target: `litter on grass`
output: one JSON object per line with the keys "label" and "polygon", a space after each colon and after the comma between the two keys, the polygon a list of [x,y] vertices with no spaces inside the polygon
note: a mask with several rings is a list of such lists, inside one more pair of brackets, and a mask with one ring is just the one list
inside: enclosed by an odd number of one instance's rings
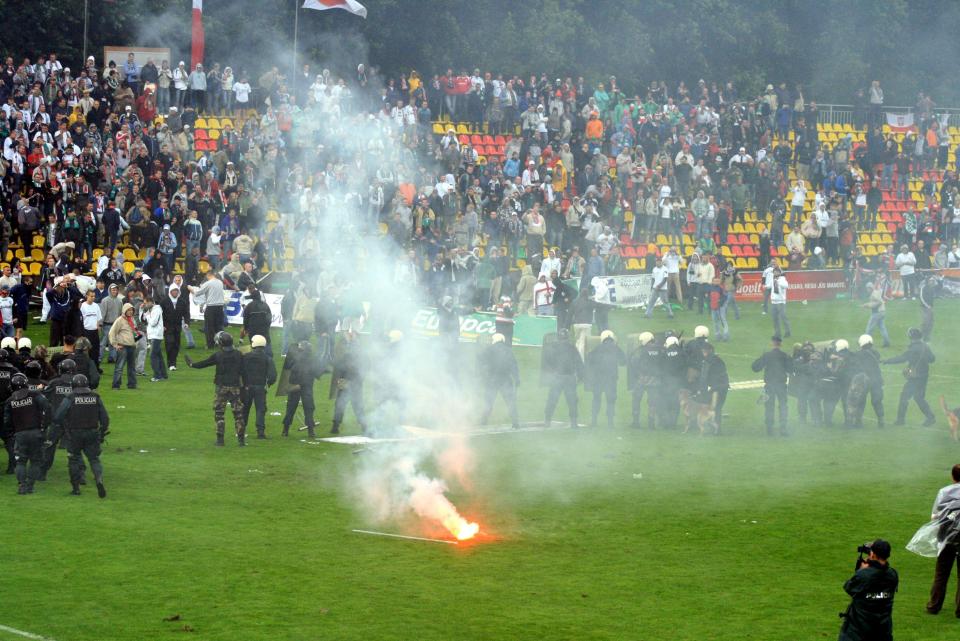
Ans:
{"label": "litter on grass", "polygon": [[633,474],[633,476],[634,479],[641,479],[643,478],[643,474],[641,473],[637,473]]}
{"label": "litter on grass", "polygon": [[141,450],[140,448],[139,453],[148,453],[148,450],[142,449]]}
{"label": "litter on grass", "polygon": [[118,409],[126,409],[126,406],[122,405],[118,405],[117,408]]}

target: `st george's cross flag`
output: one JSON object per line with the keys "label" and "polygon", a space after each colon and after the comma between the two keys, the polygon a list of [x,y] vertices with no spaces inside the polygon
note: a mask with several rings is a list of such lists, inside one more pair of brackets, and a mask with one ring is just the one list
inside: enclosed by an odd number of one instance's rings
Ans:
{"label": "st george's cross flag", "polygon": [[203,62],[205,41],[202,19],[202,8],[203,0],[192,0],[191,61],[190,71],[194,70],[197,64]]}
{"label": "st george's cross flag", "polygon": [[354,0],[304,0],[303,8],[317,10],[342,9],[359,16],[363,18],[367,17],[367,10],[361,3]]}

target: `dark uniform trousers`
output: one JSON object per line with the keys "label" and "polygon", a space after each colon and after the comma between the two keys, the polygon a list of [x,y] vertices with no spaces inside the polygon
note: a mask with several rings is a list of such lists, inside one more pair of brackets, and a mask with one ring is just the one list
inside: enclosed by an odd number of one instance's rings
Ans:
{"label": "dark uniform trousers", "polygon": [[867,395],[869,395],[873,409],[876,415],[878,422],[882,425],[884,420],[883,395],[883,385],[877,382],[868,382],[867,390],[859,401],[855,403],[851,403],[848,408],[848,415],[849,423],[854,426],[862,426],[862,421],[866,406]]}
{"label": "dark uniform trousers", "polygon": [[592,425],[596,426],[601,407],[601,396],[605,397],[606,403],[606,412],[608,427],[613,427],[617,395],[616,383],[612,382],[603,382],[595,385],[593,390],[592,413]]}
{"label": "dark uniform trousers", "polygon": [[207,305],[204,309],[204,329],[207,349],[214,349],[215,345],[214,339],[216,335],[223,327],[224,319],[223,315],[224,309],[224,305]]}
{"label": "dark uniform trousers", "polygon": [[497,382],[492,382],[485,387],[484,396],[484,408],[482,418],[482,424],[486,424],[492,411],[494,403],[498,394],[502,397],[507,406],[511,419],[512,425],[516,426],[519,424],[517,404],[517,397],[516,388],[512,380],[504,380]]}
{"label": "dark uniform trousers", "polygon": [[646,394],[648,411],[648,429],[656,429],[656,417],[658,410],[658,400],[656,396],[659,386],[652,384],[637,383],[631,391],[632,395],[632,407],[633,427],[640,427],[640,417],[643,398]]}
{"label": "dark uniform trousers", "polygon": [[17,432],[14,438],[14,446],[16,465],[16,476],[18,483],[31,490],[35,482],[43,476],[43,434],[39,428]]}
{"label": "dark uniform trousers", "polygon": [[266,400],[266,387],[262,385],[249,385],[244,389],[243,406],[243,419],[244,425],[249,424],[249,416],[252,406],[256,406],[256,428],[258,434],[263,434],[265,430]]}
{"label": "dark uniform trousers", "polygon": [[71,484],[77,485],[81,482],[84,470],[83,463],[83,456],[85,456],[97,482],[102,482],[103,469],[100,460],[101,448],[100,441],[101,437],[98,428],[78,429],[68,430],[67,448],[69,463],[69,471]]}
{"label": "dark uniform trousers", "polygon": [[571,426],[576,428],[577,424],[578,408],[577,385],[577,378],[575,374],[564,374],[555,376],[549,387],[545,410],[545,422],[549,425],[552,419],[553,415],[561,394],[563,395],[568,407],[568,412]]}
{"label": "dark uniform trousers", "polygon": [[[302,402],[304,411],[304,422],[308,429],[309,434],[312,435],[315,427],[315,421],[314,417],[315,405],[314,393],[312,385],[308,388],[302,387],[288,391],[285,415],[283,421],[283,433],[287,434],[293,420],[298,405]],[[260,415],[258,407],[258,420]]]}
{"label": "dark uniform trousers", "polygon": [[785,385],[771,385],[769,384],[765,386],[766,399],[765,404],[765,424],[768,433],[772,433],[776,410],[779,409],[779,424],[781,433],[787,433],[788,409],[788,400],[787,389]]}
{"label": "dark uniform trousers", "polygon": [[934,415],[928,403],[925,398],[927,383],[927,379],[915,378],[907,379],[900,394],[897,417],[897,422],[903,422],[905,418],[908,405],[910,400],[914,400],[921,411],[927,419],[933,419]]}
{"label": "dark uniform trousers", "polygon": [[342,422],[348,402],[350,404],[361,428],[365,430],[366,422],[364,410],[363,393],[362,384],[358,384],[353,382],[348,382],[346,385],[338,386],[335,399],[333,425],[337,429]]}
{"label": "dark uniform trousers", "polygon": [[242,392],[240,387],[216,385],[215,398],[213,406],[217,437],[223,437],[225,430],[225,412],[227,404],[231,404],[237,438],[245,437],[245,423],[243,410],[244,406],[242,398]]}

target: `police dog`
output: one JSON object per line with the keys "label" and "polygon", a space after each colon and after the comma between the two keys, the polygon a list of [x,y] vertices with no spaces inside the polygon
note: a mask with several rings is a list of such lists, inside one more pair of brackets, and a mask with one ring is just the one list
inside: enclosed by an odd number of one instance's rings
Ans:
{"label": "police dog", "polygon": [[692,395],[686,390],[682,390],[680,394],[680,401],[681,411],[686,420],[684,429],[682,433],[686,434],[695,421],[701,436],[708,432],[715,435],[717,431],[716,417],[716,413],[711,407],[709,402],[704,402],[700,395]]}
{"label": "police dog", "polygon": [[946,415],[950,429],[952,437],[954,441],[960,441],[960,408],[956,408],[952,410],[948,408],[944,396],[940,396],[940,404],[943,411]]}

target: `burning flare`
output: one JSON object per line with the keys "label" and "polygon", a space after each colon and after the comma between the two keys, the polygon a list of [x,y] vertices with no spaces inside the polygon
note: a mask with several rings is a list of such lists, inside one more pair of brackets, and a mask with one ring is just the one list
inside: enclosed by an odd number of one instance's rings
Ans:
{"label": "burning flare", "polygon": [[410,504],[412,508],[419,516],[439,522],[458,540],[467,540],[473,538],[479,531],[479,524],[468,521],[460,515],[456,508],[444,494],[447,488],[442,480],[434,479],[419,474],[410,479],[411,492],[410,499]]}

